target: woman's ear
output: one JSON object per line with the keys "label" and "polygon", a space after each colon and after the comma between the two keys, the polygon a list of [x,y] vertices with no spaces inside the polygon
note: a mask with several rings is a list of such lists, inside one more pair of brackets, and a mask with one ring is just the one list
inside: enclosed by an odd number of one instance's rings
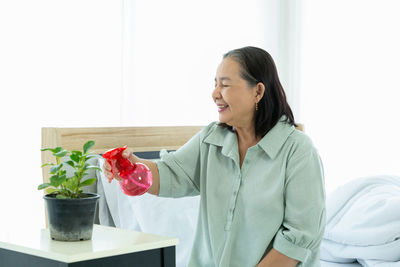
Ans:
{"label": "woman's ear", "polygon": [[255,94],[256,92],[256,98],[257,102],[261,100],[265,92],[265,87],[263,83],[261,82],[259,82],[256,86],[255,91],[256,89]]}

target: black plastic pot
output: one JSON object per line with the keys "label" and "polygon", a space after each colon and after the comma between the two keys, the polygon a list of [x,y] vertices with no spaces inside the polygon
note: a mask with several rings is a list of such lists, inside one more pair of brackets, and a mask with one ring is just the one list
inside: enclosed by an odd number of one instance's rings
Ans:
{"label": "black plastic pot", "polygon": [[44,196],[46,204],[49,228],[50,230],[50,235],[53,240],[66,241],[78,241],[89,240],[92,238],[92,234],[96,207],[97,202],[100,196],[98,194],[90,193],[84,193],[82,198],[70,199],[57,199],[54,194],[48,194]]}

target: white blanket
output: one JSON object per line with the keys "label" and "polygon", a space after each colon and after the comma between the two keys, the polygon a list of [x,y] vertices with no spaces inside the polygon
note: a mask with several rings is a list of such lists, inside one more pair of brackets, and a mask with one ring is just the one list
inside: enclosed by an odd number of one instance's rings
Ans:
{"label": "white blanket", "polygon": [[363,266],[389,267],[400,266],[400,177],[392,176],[376,176],[356,179],[338,188],[331,194],[327,198],[327,223],[324,236],[321,245],[321,260],[340,263],[350,263],[356,260]]}

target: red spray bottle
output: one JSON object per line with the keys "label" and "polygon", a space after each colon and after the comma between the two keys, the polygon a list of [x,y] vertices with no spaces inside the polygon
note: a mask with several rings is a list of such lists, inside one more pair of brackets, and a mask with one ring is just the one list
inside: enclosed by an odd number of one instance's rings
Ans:
{"label": "red spray bottle", "polygon": [[112,167],[111,171],[114,176],[119,171],[119,176],[123,179],[119,183],[120,187],[125,194],[130,196],[134,196],[141,195],[148,191],[153,181],[152,177],[152,173],[146,165],[141,163],[137,163],[133,164],[130,160],[122,157],[122,152],[128,147],[126,146],[118,148],[116,148],[108,151],[103,154],[103,156]]}

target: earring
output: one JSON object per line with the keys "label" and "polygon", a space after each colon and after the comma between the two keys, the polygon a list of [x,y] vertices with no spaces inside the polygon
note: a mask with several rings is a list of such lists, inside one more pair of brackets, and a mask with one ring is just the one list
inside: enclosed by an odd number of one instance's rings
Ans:
{"label": "earring", "polygon": [[256,102],[255,105],[255,110],[258,111],[258,102]]}

